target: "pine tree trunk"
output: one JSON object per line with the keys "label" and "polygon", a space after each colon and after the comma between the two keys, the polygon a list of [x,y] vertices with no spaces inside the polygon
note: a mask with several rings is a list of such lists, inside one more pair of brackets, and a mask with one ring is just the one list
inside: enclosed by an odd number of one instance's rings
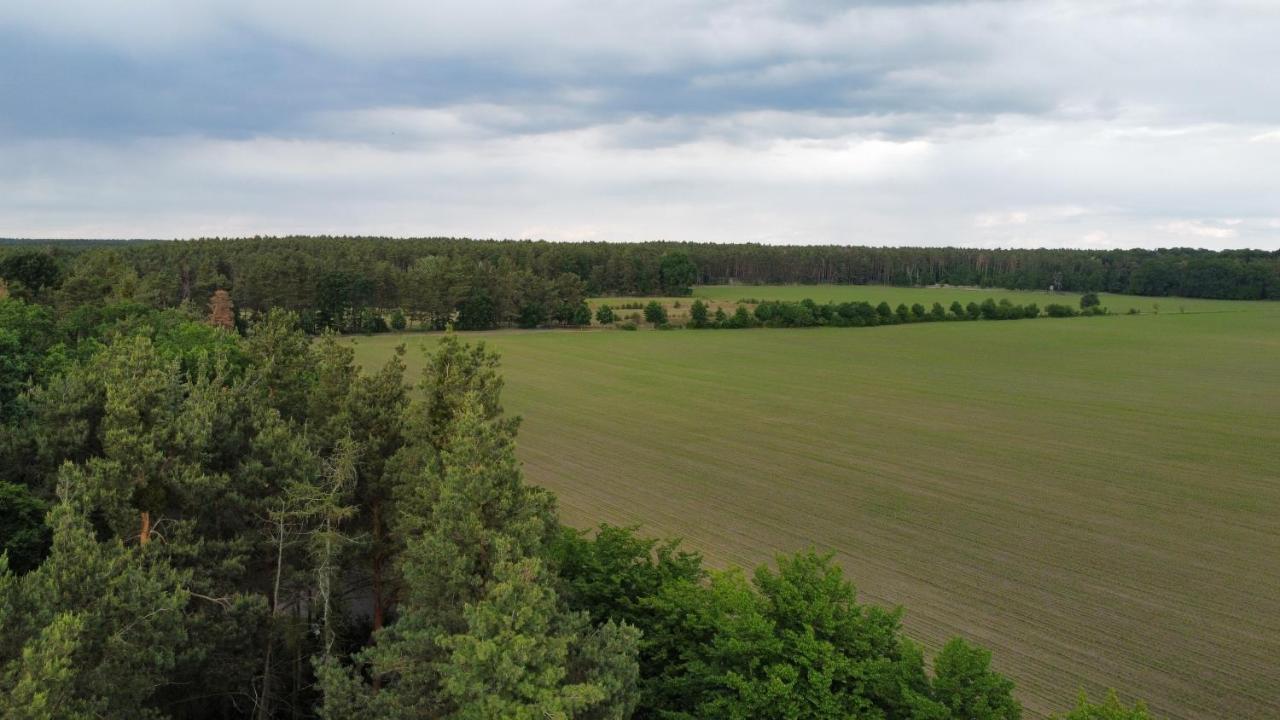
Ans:
{"label": "pine tree trunk", "polygon": [[273,588],[270,624],[268,628],[263,671],[263,680],[262,691],[258,711],[259,720],[267,720],[270,716],[272,673],[272,660],[274,644],[273,632],[279,609],[279,597],[283,558],[284,534],[284,523],[282,518],[277,521],[277,564]]}
{"label": "pine tree trunk", "polygon": [[[382,580],[383,568],[382,564],[381,511],[381,500],[375,500],[372,504],[372,577],[373,611],[372,631],[375,636],[383,628],[384,620],[384,606]],[[381,676],[375,673],[372,680],[373,693],[377,693],[381,686]]]}
{"label": "pine tree trunk", "polygon": [[372,582],[373,604],[373,632],[376,633],[384,627],[383,572],[383,547],[381,525],[381,500],[375,500],[372,505]]}
{"label": "pine tree trunk", "polygon": [[147,511],[141,511],[141,530],[139,538],[140,545],[148,545],[151,528],[151,524],[150,513]]}

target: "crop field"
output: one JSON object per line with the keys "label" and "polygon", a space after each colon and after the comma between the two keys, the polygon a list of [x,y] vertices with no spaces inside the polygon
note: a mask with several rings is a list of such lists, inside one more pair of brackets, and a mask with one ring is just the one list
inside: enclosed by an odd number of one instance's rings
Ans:
{"label": "crop field", "polygon": [[[466,335],[487,342],[503,355],[506,408],[524,417],[519,450],[529,479],[558,493],[563,519],[584,528],[599,522],[638,524],[650,535],[679,536],[716,564],[756,565],[779,553],[814,546],[835,551],[865,601],[904,607],[907,632],[933,650],[957,633],[993,649],[997,668],[1013,677],[1031,717],[1066,709],[1080,687],[1095,693],[1112,685],[1167,718],[1280,718],[1280,304],[1102,296],[1113,313],[1138,308],[1143,314],[1091,318],[932,323],[856,329],[657,331],[504,331]],[[735,286],[697,288],[700,297],[731,303],[741,298],[935,302],[1007,297],[1016,302],[1075,302],[1075,296],[960,289]],[[368,369],[381,363],[395,344],[432,342],[428,335],[354,337],[358,361]],[[415,348],[408,359],[415,376],[422,356]]]}

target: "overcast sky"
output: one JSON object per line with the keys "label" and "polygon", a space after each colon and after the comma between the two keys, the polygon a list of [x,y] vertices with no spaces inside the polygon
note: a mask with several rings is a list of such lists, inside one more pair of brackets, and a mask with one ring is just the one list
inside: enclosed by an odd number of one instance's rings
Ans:
{"label": "overcast sky", "polygon": [[0,0],[0,237],[178,237],[297,233],[437,235],[565,240],[666,240],[897,245],[1280,248],[1280,2],[903,2],[598,0],[425,2],[421,0],[119,0]]}

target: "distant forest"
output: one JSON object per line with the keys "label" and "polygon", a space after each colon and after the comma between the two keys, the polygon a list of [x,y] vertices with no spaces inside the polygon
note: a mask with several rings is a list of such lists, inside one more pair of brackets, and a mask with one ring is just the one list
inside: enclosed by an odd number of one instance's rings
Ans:
{"label": "distant forest", "polygon": [[687,295],[694,284],[875,284],[913,286],[941,284],[989,287],[1233,299],[1280,299],[1280,251],[1168,249],[1154,250],[997,250],[953,248],[895,248],[650,242],[630,244],[474,240],[445,238],[289,237],[179,241],[0,243],[0,274],[8,294],[69,307],[104,299],[131,300],[157,308],[178,306],[188,299],[203,305],[215,290],[228,290],[237,309],[260,313],[276,307],[298,312],[308,330],[361,330],[395,308],[428,327],[451,321],[460,329],[483,329],[505,324],[574,324],[586,296]]}

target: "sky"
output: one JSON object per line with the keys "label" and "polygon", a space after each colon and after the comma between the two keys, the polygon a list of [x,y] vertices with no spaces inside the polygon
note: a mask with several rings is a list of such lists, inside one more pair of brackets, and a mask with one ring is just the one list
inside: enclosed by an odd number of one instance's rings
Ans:
{"label": "sky", "polygon": [[1280,249],[1280,2],[1052,2],[641,1],[203,0],[0,0],[0,237],[176,238],[306,233],[598,240],[1009,247],[1183,247]]}

